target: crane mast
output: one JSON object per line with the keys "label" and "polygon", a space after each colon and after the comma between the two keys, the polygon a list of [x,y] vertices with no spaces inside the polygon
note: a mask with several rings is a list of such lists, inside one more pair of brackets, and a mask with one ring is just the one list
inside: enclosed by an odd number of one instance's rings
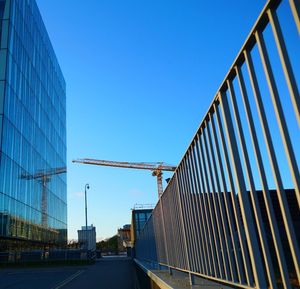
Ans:
{"label": "crane mast", "polygon": [[101,160],[85,158],[83,159],[77,159],[72,161],[75,163],[88,164],[93,165],[106,166],[124,168],[130,168],[135,169],[148,170],[152,171],[152,176],[156,176],[157,180],[158,196],[160,198],[163,192],[162,177],[162,171],[175,171],[176,167],[176,166],[169,165],[162,162],[151,163],[147,162],[121,162],[115,161]]}
{"label": "crane mast", "polygon": [[58,167],[60,168],[55,168],[47,170],[42,170],[37,172],[33,174],[25,174],[25,173],[21,175],[21,179],[30,180],[37,180],[41,183],[42,187],[42,198],[41,203],[42,221],[41,219],[42,226],[46,227],[48,226],[47,203],[47,183],[51,182],[51,177],[55,175],[66,173],[66,167]]}

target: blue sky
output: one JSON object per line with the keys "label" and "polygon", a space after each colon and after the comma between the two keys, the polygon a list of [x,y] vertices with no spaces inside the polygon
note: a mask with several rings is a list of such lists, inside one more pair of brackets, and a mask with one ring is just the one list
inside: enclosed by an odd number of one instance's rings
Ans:
{"label": "blue sky", "polygon": [[261,0],[257,1],[204,1],[154,0],[150,1],[90,0],[86,2],[53,0],[36,0],[43,18],[67,83],[67,133],[68,155],[68,213],[69,239],[77,239],[77,231],[84,223],[84,185],[89,182],[88,201],[88,222],[97,226],[97,235],[99,239],[114,235],[118,227],[130,222],[131,210],[135,203],[155,203],[157,199],[156,181],[148,171],[133,170],[72,164],[71,159],[87,157],[110,160],[131,161],[162,161],[177,165],[184,153],[226,73],[265,3]]}

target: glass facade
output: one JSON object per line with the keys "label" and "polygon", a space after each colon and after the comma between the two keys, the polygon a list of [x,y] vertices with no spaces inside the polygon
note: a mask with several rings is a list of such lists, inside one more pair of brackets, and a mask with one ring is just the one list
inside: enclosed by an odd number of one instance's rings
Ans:
{"label": "glass facade", "polygon": [[140,210],[132,210],[132,223],[131,225],[133,230],[134,236],[134,240],[138,238],[140,233],[143,229],[146,223],[150,217],[152,213],[153,210],[151,209],[142,209]]}
{"label": "glass facade", "polygon": [[65,243],[67,238],[67,205],[66,182],[66,85],[35,0],[0,0],[0,145],[0,240],[9,239],[54,244]]}

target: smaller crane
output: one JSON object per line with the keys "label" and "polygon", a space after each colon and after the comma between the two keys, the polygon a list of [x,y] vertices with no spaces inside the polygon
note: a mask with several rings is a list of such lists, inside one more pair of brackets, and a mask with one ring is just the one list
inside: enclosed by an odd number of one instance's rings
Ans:
{"label": "smaller crane", "polygon": [[157,176],[158,196],[160,198],[163,192],[162,177],[162,171],[175,171],[176,167],[176,166],[169,165],[162,162],[151,163],[147,162],[121,162],[115,161],[101,160],[85,158],[83,159],[78,159],[71,161],[74,163],[90,164],[92,165],[107,166],[125,168],[139,169],[144,170],[148,170],[152,171],[152,176]]}
{"label": "smaller crane", "polygon": [[66,173],[66,167],[58,167],[60,168],[55,168],[47,170],[43,170],[39,171],[34,174],[23,174],[21,175],[21,179],[30,180],[38,180],[42,185],[42,197],[41,204],[42,220],[42,224],[43,228],[48,226],[47,213],[47,183],[51,182],[51,177],[55,175]]}

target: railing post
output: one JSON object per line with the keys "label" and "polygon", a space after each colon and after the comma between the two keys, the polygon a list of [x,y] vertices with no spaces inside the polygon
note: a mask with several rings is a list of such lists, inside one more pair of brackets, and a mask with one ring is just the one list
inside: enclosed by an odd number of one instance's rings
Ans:
{"label": "railing post", "polygon": [[189,284],[192,285],[190,286],[195,285],[195,279],[194,275],[190,272],[189,273]]}

